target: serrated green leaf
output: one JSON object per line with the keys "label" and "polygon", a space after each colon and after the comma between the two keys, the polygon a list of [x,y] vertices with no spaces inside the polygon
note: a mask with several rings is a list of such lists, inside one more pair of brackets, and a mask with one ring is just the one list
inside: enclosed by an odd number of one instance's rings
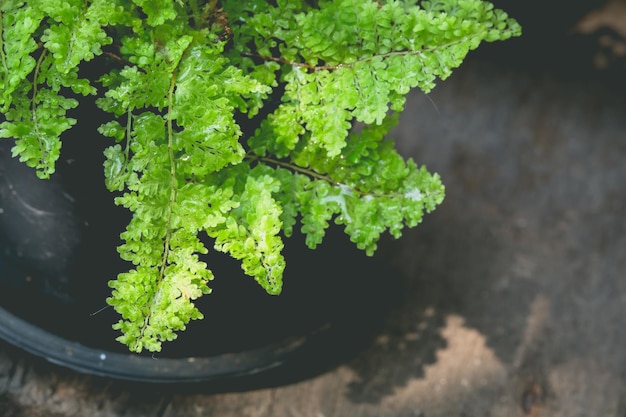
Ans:
{"label": "serrated green leaf", "polygon": [[[283,237],[291,235],[299,221],[309,247],[320,245],[331,222],[341,224],[355,245],[371,255],[384,232],[398,238],[406,227],[414,227],[443,200],[444,189],[439,177],[399,154],[389,134],[412,88],[428,93],[483,42],[502,40],[522,33],[518,23],[490,3],[478,0],[388,1],[354,0],[301,1],[225,0],[200,4],[175,0],[36,0],[5,0],[0,3],[0,108],[5,119],[0,124],[0,137],[14,139],[13,155],[35,168],[42,179],[53,174],[65,131],[76,122],[67,113],[78,104],[73,95],[91,95],[102,89],[96,104],[111,118],[97,129],[111,143],[104,152],[105,186],[116,192],[115,203],[130,210],[132,217],[121,236],[120,256],[132,266],[109,283],[113,291],[108,301],[122,317],[113,327],[121,332],[118,340],[135,352],[160,350],[163,342],[174,340],[192,320],[203,318],[193,301],[210,291],[211,269],[201,258],[208,250],[198,236],[207,234],[213,241],[208,245],[241,261],[242,269],[271,294],[280,294],[286,262],[282,255]],[[104,74],[99,80],[83,78],[85,64],[99,56]]]}

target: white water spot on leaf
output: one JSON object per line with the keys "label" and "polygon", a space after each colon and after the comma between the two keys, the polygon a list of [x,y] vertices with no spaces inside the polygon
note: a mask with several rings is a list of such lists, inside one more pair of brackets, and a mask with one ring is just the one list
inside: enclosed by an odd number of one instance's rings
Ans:
{"label": "white water spot on leaf", "polygon": [[322,203],[333,202],[337,203],[341,209],[342,215],[348,222],[352,222],[352,218],[349,214],[347,208],[345,197],[353,194],[353,190],[349,187],[343,184],[339,184],[340,191],[340,195],[333,195],[322,198]]}
{"label": "white water spot on leaf", "polygon": [[420,201],[423,197],[423,195],[419,189],[415,188],[405,193],[404,196],[406,198],[415,201]]}

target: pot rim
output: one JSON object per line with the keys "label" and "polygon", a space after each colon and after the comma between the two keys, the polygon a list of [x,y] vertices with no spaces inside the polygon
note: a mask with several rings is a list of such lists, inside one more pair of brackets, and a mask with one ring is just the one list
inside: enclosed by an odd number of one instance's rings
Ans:
{"label": "pot rim", "polygon": [[328,332],[323,329],[310,335],[284,338],[278,342],[238,353],[225,353],[209,357],[161,358],[130,353],[126,354],[88,347],[48,332],[18,317],[0,306],[0,338],[13,345],[50,362],[79,372],[98,376],[138,382],[163,383],[194,383],[215,381],[255,375],[281,366],[308,344],[311,337],[319,338]]}

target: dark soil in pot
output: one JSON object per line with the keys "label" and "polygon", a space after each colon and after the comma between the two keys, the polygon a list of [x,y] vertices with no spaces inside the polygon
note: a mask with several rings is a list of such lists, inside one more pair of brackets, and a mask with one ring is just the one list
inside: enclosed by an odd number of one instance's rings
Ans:
{"label": "dark soil in pot", "polygon": [[[108,142],[94,133],[98,121],[79,123],[65,140],[57,171],[51,180],[38,180],[32,170],[10,156],[11,141],[0,142],[0,303],[0,336],[23,348],[57,363],[85,372],[109,377],[154,382],[191,382],[233,379],[241,381],[264,370],[282,380],[296,380],[327,369],[364,344],[377,328],[389,300],[392,278],[371,258],[354,248],[342,231],[331,228],[323,245],[312,251],[305,247],[303,239],[298,236],[287,239],[285,253],[287,264],[283,294],[272,297],[241,271],[239,263],[222,254],[212,253],[206,259],[217,278],[209,285],[214,291],[197,302],[205,320],[191,322],[177,340],[163,345],[163,351],[156,354],[129,354],[124,346],[114,340],[118,333],[110,328],[120,317],[104,302],[110,291],[107,282],[130,266],[119,259],[116,249],[128,218],[126,210],[113,205],[113,195],[104,188],[102,169],[102,151]],[[261,384],[281,383],[277,379],[257,377],[255,381]],[[29,327],[21,333],[20,324]]]}

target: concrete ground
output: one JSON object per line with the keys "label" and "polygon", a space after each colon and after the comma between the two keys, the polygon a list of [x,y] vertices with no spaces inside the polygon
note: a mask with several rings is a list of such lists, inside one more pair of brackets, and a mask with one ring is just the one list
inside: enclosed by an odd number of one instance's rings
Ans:
{"label": "concrete ground", "polygon": [[417,92],[410,95],[407,108],[394,134],[403,153],[441,174],[448,196],[442,206],[396,242],[385,238],[377,255],[399,281],[400,295],[375,338],[352,357],[332,369],[291,384],[239,392],[210,393],[173,391],[81,375],[33,358],[5,344],[0,344],[0,416],[5,417],[407,417],[540,417],[624,417],[626,413],[626,93],[623,41],[618,26],[606,31],[609,21],[590,14],[574,31],[559,29],[557,36],[535,44],[532,27],[524,27],[529,37],[473,55],[456,73],[427,96]]}

